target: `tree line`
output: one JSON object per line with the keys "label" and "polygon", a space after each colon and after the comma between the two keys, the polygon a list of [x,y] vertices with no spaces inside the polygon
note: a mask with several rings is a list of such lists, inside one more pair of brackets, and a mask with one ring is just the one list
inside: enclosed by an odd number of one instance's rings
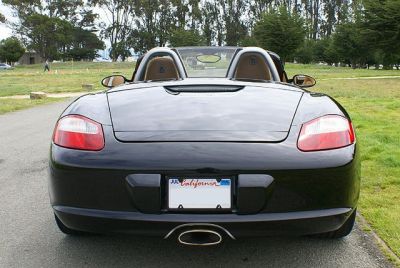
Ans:
{"label": "tree line", "polygon": [[287,61],[296,61],[305,63],[322,61],[330,64],[339,63],[350,64],[354,67],[375,64],[382,64],[388,68],[400,62],[400,1],[396,0],[109,0],[69,0],[65,1],[53,0],[3,0],[4,4],[11,7],[18,20],[10,26],[28,48],[36,51],[45,58],[56,59],[93,59],[96,55],[96,50],[104,48],[104,40],[110,47],[110,57],[114,60],[120,59],[124,60],[134,52],[140,54],[155,46],[217,45],[242,46],[256,45],[276,52]]}

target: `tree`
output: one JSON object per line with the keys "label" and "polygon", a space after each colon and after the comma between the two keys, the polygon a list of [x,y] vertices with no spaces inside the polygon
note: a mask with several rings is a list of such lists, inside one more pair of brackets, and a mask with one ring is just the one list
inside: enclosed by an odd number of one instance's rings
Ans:
{"label": "tree", "polygon": [[188,30],[178,29],[174,31],[173,31],[171,36],[170,39],[171,46],[175,47],[184,46],[200,46],[205,44],[205,41],[202,35],[196,30]]}
{"label": "tree", "polygon": [[304,20],[296,13],[291,14],[284,8],[280,8],[278,11],[271,10],[263,15],[262,19],[256,23],[254,31],[254,36],[257,40],[259,45],[264,48],[275,52],[279,54],[284,61],[289,60],[293,55],[297,48],[301,45],[305,37]]}
{"label": "tree", "polygon": [[333,38],[329,38],[327,42],[327,46],[325,47],[324,48],[323,53],[323,57],[324,57],[322,61],[323,61],[329,64],[330,65],[335,64],[335,66],[337,66],[339,61],[339,55],[337,51],[334,46],[333,42]]}
{"label": "tree", "polygon": [[27,38],[28,48],[34,50],[45,59],[59,59],[61,55],[59,54],[66,52],[68,45],[73,41],[73,26],[68,22],[58,18],[51,18],[45,15],[33,14],[25,18],[20,28],[20,30],[24,32],[24,36]]}
{"label": "tree", "polygon": [[220,10],[219,1],[206,1],[202,7],[202,14],[203,22],[202,20],[203,30],[203,34],[206,40],[207,45],[217,44],[219,46],[223,45],[224,38],[224,28],[223,21]]}
{"label": "tree", "polygon": [[310,39],[306,39],[303,43],[303,45],[298,48],[295,53],[295,58],[297,62],[305,64],[308,64],[315,61],[315,54],[314,56],[315,50],[315,44],[316,44],[315,40]]}
{"label": "tree", "polygon": [[14,37],[10,37],[10,38],[5,39],[0,42],[0,57],[1,61],[9,62],[13,64],[13,63],[18,61],[25,52],[25,48],[23,47],[21,43],[18,39]]}
{"label": "tree", "polygon": [[339,56],[335,47],[334,46],[332,37],[327,37],[320,39],[316,40],[314,45],[313,47],[314,61],[317,62],[325,62],[331,65],[334,63],[338,63],[339,59]]}
{"label": "tree", "polygon": [[[89,23],[89,27],[93,23],[93,19],[89,22],[88,22],[91,12],[89,8],[90,3],[84,3],[88,1],[78,0],[43,0],[3,0],[3,3],[13,9],[21,23],[25,20],[25,18],[35,14],[45,15],[51,18],[57,18],[68,21],[74,25],[79,25],[81,21],[86,21],[85,28]],[[15,26],[19,26],[18,22]]]}
{"label": "tree", "polygon": [[169,0],[135,0],[135,15],[136,13],[135,22],[136,28],[129,37],[129,44],[136,52],[140,52],[142,53],[156,46],[165,46],[169,40],[172,31],[177,28],[174,24],[175,20],[173,12],[173,6]]}
{"label": "tree", "polygon": [[274,0],[257,0],[259,1],[254,1],[254,3],[253,4],[249,6],[250,16],[250,27],[254,27],[253,23],[261,19],[264,13],[265,13],[272,7],[273,1]]}
{"label": "tree", "polygon": [[[28,49],[33,48],[45,57],[56,58],[92,58],[95,53],[95,47],[101,47],[100,41],[96,39],[93,33],[100,29],[98,35],[110,44],[110,55],[113,60],[124,59],[130,55],[132,50],[142,53],[156,46],[205,44],[206,45],[237,45],[248,46],[257,45],[280,53],[283,59],[290,60],[295,56],[300,62],[325,61],[329,63],[346,62],[354,66],[369,63],[383,63],[386,69],[399,62],[400,44],[400,0],[204,0],[64,0],[3,0],[2,2],[12,9],[18,20],[9,20],[7,25],[11,25],[15,33],[21,36],[21,40]],[[102,9],[100,23],[93,23],[100,14],[95,14]],[[7,19],[0,14],[0,23]],[[91,48],[86,50],[89,41]],[[86,32],[76,31],[80,28]],[[83,39],[79,41],[76,36]]]}
{"label": "tree", "polygon": [[[94,21],[97,15],[92,12],[89,1],[77,0],[66,0],[62,1],[56,0],[3,0],[3,3],[11,8],[19,19],[16,22],[11,24],[15,33],[20,35],[24,43],[28,49],[33,49],[44,58],[55,59],[70,57],[69,51],[73,49],[78,49],[78,45],[76,42],[76,35],[86,30],[85,38],[82,42],[86,43],[90,32],[94,30]],[[88,55],[93,53],[93,48],[85,48],[92,51]],[[79,27],[83,31],[76,31]]]}
{"label": "tree", "polygon": [[109,40],[111,47],[110,56],[113,61],[116,61],[119,57],[125,58],[130,55],[128,42],[129,36],[133,33],[135,26],[134,18],[136,1],[130,0],[114,0],[110,1],[104,0],[93,0],[91,4],[96,5],[102,9],[105,15],[105,16],[99,26],[101,29],[101,36]]}
{"label": "tree", "polygon": [[226,32],[225,37],[225,41],[226,45],[230,46],[234,46],[238,45],[239,41],[245,37],[247,33],[247,28],[244,23],[240,18],[246,9],[246,4],[244,0],[219,0],[220,6],[221,7],[219,12],[221,12],[224,23],[225,31]]}
{"label": "tree", "polygon": [[93,60],[97,55],[96,51],[100,49],[104,49],[104,42],[102,41],[93,33],[78,27],[75,27],[73,31],[73,40],[70,47],[66,53],[66,56],[75,60]]}
{"label": "tree", "polygon": [[27,38],[27,48],[35,51],[45,59],[68,59],[70,58],[78,60],[85,59],[93,59],[96,55],[96,50],[104,48],[104,43],[93,33],[80,27],[77,27],[68,21],[53,17],[53,18],[46,15],[34,14],[25,18],[20,28],[24,33],[25,38]]}
{"label": "tree", "polygon": [[174,25],[179,29],[186,29],[188,28],[192,30],[198,29],[199,25],[201,22],[202,11],[200,5],[200,0],[170,0],[173,10],[173,15],[176,19]]}
{"label": "tree", "polygon": [[362,28],[362,32],[365,42],[377,49],[382,53],[382,62],[386,68],[391,68],[391,65],[398,63],[397,60],[400,53],[400,1],[396,0],[381,0],[379,1],[365,0],[365,12],[364,10],[365,19]]}
{"label": "tree", "polygon": [[174,9],[174,15],[176,19],[176,26],[179,28],[183,29],[186,27],[188,20],[188,18],[190,15],[189,11],[190,13],[189,7],[187,1],[175,0],[171,0],[171,3]]}
{"label": "tree", "polygon": [[245,47],[259,46],[258,45],[257,39],[253,36],[246,35],[246,36],[242,38],[239,42],[239,45]]}
{"label": "tree", "polygon": [[338,26],[336,31],[333,35],[333,45],[338,55],[340,61],[346,63],[350,64],[354,69],[358,65],[363,65],[367,63],[371,48],[367,44],[363,38],[361,34],[361,27],[359,22],[349,22]]}
{"label": "tree", "polygon": [[4,15],[0,13],[0,23],[5,23],[6,21],[6,19]]}
{"label": "tree", "polygon": [[207,2],[203,5],[202,11],[202,15],[203,19],[202,23],[203,27],[203,35],[205,39],[206,45],[210,46],[212,43],[215,37],[215,31],[213,30],[214,26],[214,21],[211,14],[212,14],[212,9],[213,5],[211,3]]}

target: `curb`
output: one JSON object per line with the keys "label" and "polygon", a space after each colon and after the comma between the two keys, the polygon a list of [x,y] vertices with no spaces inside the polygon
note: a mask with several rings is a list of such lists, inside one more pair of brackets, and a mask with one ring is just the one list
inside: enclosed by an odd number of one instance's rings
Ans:
{"label": "curb", "polygon": [[369,235],[370,234],[371,235],[377,244],[382,250],[385,256],[386,255],[390,261],[392,261],[395,266],[400,267],[400,259],[392,250],[386,243],[386,242],[381,239],[371,226],[366,220],[360,213],[357,213],[357,216],[358,222],[362,228],[363,229],[367,229]]}

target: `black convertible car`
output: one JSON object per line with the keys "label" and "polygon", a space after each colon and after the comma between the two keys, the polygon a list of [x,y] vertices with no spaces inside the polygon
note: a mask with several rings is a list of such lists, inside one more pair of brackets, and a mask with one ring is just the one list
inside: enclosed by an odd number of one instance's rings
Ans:
{"label": "black convertible car", "polygon": [[132,79],[117,75],[105,78],[101,83],[110,88],[103,93],[85,95],[72,103],[61,115],[56,125],[51,146],[49,191],[56,222],[63,233],[70,234],[118,232],[161,236],[165,238],[177,238],[182,244],[211,245],[220,243],[224,238],[235,239],[240,236],[257,236],[275,234],[315,235],[321,237],[340,238],[350,233],[354,224],[360,183],[360,165],[355,135],[350,118],[342,106],[329,96],[303,89],[315,85],[315,80],[307,75],[296,75],[289,80],[278,55],[255,47],[185,47],[181,48],[155,48],[149,51],[138,61]]}

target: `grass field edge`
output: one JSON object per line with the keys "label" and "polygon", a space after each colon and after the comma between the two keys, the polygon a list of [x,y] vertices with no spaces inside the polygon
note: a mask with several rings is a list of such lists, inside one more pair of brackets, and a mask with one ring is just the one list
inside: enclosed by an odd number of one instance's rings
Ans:
{"label": "grass field edge", "polygon": [[400,258],[390,247],[375,231],[372,226],[368,223],[367,219],[362,215],[362,212],[358,211],[357,214],[357,221],[359,224],[362,230],[366,232],[370,235],[371,235],[374,241],[378,246],[381,250],[382,252],[395,266],[396,267],[400,268]]}

